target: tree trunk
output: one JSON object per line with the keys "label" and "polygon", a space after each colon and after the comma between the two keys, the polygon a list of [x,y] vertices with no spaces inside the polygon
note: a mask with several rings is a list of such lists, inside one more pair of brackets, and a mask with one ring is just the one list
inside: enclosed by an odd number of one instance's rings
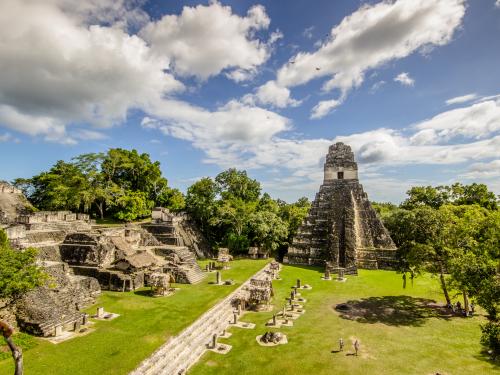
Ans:
{"label": "tree trunk", "polygon": [[443,267],[441,265],[440,272],[440,280],[442,289],[447,303],[447,305],[451,305],[451,301],[448,292],[444,275]]}
{"label": "tree trunk", "polygon": [[23,375],[24,371],[23,370],[23,361],[22,350],[15,345],[11,337],[13,333],[13,328],[9,326],[6,322],[0,320],[0,331],[4,338],[12,353],[13,358],[15,363],[15,371],[14,375]]}
{"label": "tree trunk", "polygon": [[465,316],[468,316],[469,314],[469,302],[468,297],[466,291],[463,291],[464,307],[465,312]]}
{"label": "tree trunk", "polygon": [[103,206],[103,202],[99,203],[96,203],[97,206],[99,210],[101,220],[102,219],[104,219],[104,216],[103,211],[104,213]]}

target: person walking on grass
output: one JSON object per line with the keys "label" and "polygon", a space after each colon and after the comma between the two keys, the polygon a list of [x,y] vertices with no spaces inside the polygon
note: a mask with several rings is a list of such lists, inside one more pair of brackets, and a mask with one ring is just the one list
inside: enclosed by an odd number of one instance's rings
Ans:
{"label": "person walking on grass", "polygon": [[344,342],[343,338],[340,338],[339,341],[339,351],[343,351],[344,346]]}
{"label": "person walking on grass", "polygon": [[357,356],[358,356],[358,352],[359,348],[360,345],[358,340],[356,339],[353,346],[354,346],[355,354]]}

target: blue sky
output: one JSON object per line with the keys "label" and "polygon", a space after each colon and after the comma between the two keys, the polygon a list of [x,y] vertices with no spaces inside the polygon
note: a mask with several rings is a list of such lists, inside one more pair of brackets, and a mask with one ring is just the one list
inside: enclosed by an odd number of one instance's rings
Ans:
{"label": "blue sky", "polygon": [[58,159],[67,160],[80,153],[105,151],[109,147],[134,148],[161,162],[162,168],[171,185],[184,190],[202,176],[213,176],[229,166],[247,170],[272,196],[292,201],[304,195],[313,198],[321,182],[323,158],[330,143],[341,140],[353,146],[360,168],[360,179],[372,200],[400,202],[411,185],[483,182],[500,194],[500,1],[495,0],[297,1],[213,1],[209,2],[189,1],[94,0],[83,2],[72,0],[3,0],[0,5],[0,152],[0,179],[26,178],[49,168]]}

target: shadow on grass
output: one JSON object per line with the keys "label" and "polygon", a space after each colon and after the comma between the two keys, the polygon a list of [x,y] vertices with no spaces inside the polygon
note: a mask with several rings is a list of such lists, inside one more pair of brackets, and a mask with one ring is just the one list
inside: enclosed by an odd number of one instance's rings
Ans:
{"label": "shadow on grass", "polygon": [[495,369],[499,369],[500,367],[500,358],[496,360],[495,360],[488,354],[486,350],[483,350],[478,354],[474,356],[477,359],[482,361],[487,362]]}
{"label": "shadow on grass", "polygon": [[312,271],[316,271],[320,274],[324,274],[324,267],[316,266],[301,265],[295,264],[286,264],[284,265],[288,268],[298,268]]}
{"label": "shadow on grass", "polygon": [[147,297],[152,297],[152,293],[151,290],[147,289],[138,289],[140,290],[135,290],[133,293],[136,295]]}
{"label": "shadow on grass", "polygon": [[352,300],[332,307],[339,313],[342,318],[363,323],[380,323],[392,326],[422,326],[426,319],[433,318],[450,319],[452,316],[449,310],[432,300],[401,295],[403,296],[393,296],[371,297],[358,300]]}

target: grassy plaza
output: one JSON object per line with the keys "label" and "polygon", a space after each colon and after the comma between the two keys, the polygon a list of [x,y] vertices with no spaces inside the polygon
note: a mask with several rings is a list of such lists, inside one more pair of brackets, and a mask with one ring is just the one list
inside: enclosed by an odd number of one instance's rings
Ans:
{"label": "grassy plaza", "polygon": [[[463,372],[473,374],[498,374],[499,368],[488,361],[481,354],[479,325],[486,320],[481,316],[470,318],[453,317],[442,313],[432,305],[433,301],[442,302],[443,298],[437,280],[427,275],[416,278],[412,287],[410,283],[403,290],[401,275],[391,271],[376,271],[360,270],[357,277],[348,276],[347,282],[323,281],[319,269],[306,267],[284,266],[279,280],[273,282],[275,293],[274,302],[275,312],[280,310],[297,278],[311,285],[314,289],[301,291],[302,296],[308,300],[304,305],[306,312],[294,322],[294,326],[276,329],[288,336],[288,344],[275,347],[262,347],[257,344],[255,337],[270,330],[265,324],[272,316],[272,312],[246,313],[241,320],[256,323],[256,329],[250,330],[231,328],[232,336],[219,342],[232,345],[232,349],[226,356],[208,351],[188,374],[192,375],[229,374],[288,374],[414,374],[455,374]],[[333,309],[336,304],[351,301],[358,309],[348,317]],[[354,357],[352,343],[355,337],[361,342],[359,355]],[[345,340],[344,352],[338,352],[338,341],[341,336]]]}
{"label": "grassy plaza", "polygon": [[[144,359],[165,342],[169,336],[175,335],[188,326],[207,310],[235,289],[266,264],[267,260],[252,260],[245,259],[232,261],[230,270],[221,271],[223,279],[233,279],[236,284],[228,286],[215,286],[210,284],[215,278],[215,273],[211,273],[200,283],[195,285],[175,284],[178,289],[173,296],[161,298],[153,298],[147,293],[148,289],[125,293],[103,291],[96,306],[103,306],[106,311],[121,314],[116,320],[95,322],[94,331],[85,336],[74,338],[56,345],[37,338],[37,346],[24,353],[25,371],[27,375],[37,375],[120,374],[126,374],[137,366]],[[9,358],[0,362],[0,374],[13,373],[13,360]],[[88,313],[95,314],[95,308],[89,308]],[[200,265],[204,267],[206,262],[201,261]]]}

